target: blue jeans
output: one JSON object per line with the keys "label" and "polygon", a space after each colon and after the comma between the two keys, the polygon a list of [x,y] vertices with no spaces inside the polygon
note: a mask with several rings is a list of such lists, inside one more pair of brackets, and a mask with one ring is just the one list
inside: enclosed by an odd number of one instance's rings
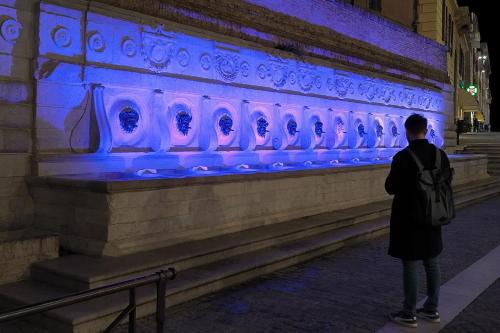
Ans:
{"label": "blue jeans", "polygon": [[[403,275],[404,293],[405,297],[403,310],[411,314],[415,315],[416,309],[418,286],[418,275],[417,268],[420,261],[413,261],[403,260]],[[425,268],[427,284],[427,298],[424,304],[424,309],[430,311],[438,311],[440,280],[440,271],[437,257],[434,258],[423,260],[423,263]]]}

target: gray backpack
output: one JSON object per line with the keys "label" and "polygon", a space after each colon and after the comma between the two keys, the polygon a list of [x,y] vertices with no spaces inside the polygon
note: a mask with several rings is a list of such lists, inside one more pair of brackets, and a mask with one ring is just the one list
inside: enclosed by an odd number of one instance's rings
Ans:
{"label": "gray backpack", "polygon": [[414,214],[421,216],[423,221],[418,221],[422,224],[430,226],[439,226],[449,224],[455,216],[455,207],[451,183],[454,170],[451,168],[441,168],[441,150],[436,147],[436,157],[435,166],[432,170],[425,169],[422,163],[416,154],[409,148],[407,149],[410,155],[418,167],[417,184],[417,197],[418,203],[417,207],[422,210],[419,214]]}

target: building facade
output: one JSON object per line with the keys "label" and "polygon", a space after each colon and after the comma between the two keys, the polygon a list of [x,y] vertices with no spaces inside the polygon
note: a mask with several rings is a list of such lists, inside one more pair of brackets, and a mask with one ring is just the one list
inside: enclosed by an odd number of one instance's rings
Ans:
{"label": "building facade", "polygon": [[481,38],[477,16],[469,11],[469,7],[460,7],[456,0],[427,0],[393,1],[389,0],[371,1],[358,0],[360,1],[348,1],[352,4],[377,13],[444,45],[447,49],[447,70],[449,82],[454,88],[454,114],[455,120],[465,120],[468,130],[489,130],[490,116],[491,93],[489,87],[489,76],[491,72],[488,55],[487,44],[481,42]]}

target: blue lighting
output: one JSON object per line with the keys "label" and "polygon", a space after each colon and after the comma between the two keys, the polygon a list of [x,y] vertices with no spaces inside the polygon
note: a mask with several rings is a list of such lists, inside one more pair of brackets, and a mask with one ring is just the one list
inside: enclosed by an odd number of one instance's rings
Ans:
{"label": "blue lighting", "polygon": [[378,122],[376,126],[376,131],[377,137],[381,138],[384,135],[383,130],[384,130],[383,126],[381,126]]}
{"label": "blue lighting", "polygon": [[434,129],[430,129],[430,136],[433,140],[436,136],[436,134]]}
{"label": "blue lighting", "polygon": [[358,128],[358,133],[360,137],[364,137],[367,133],[365,132],[365,128],[363,124],[359,124],[357,130]]}
{"label": "blue lighting", "polygon": [[138,126],[139,119],[140,117],[138,111],[130,107],[126,107],[120,112],[119,117],[120,125],[122,129],[125,133],[132,133],[135,131]]}
{"label": "blue lighting", "polygon": [[264,118],[262,117],[257,120],[257,132],[260,137],[265,137],[267,132],[270,132],[266,129],[269,125],[268,121]]}
{"label": "blue lighting", "polygon": [[315,124],[315,133],[317,137],[321,137],[325,132],[323,130],[323,123],[320,121],[316,121]]}
{"label": "blue lighting", "polygon": [[294,119],[290,119],[287,123],[287,128],[288,132],[291,136],[295,136],[297,132],[300,132],[297,129],[297,123]]}
{"label": "blue lighting", "polygon": [[226,114],[222,116],[219,121],[219,126],[221,130],[222,133],[226,136],[227,136],[233,131],[232,127],[233,125],[233,121],[231,117],[228,115]]}
{"label": "blue lighting", "polygon": [[191,127],[190,128],[190,123],[192,120],[192,116],[188,113],[184,111],[182,111],[176,114],[176,121],[177,129],[185,136],[187,136]]}
{"label": "blue lighting", "polygon": [[397,126],[393,125],[391,129],[393,137],[396,137],[400,135],[398,132],[398,130]]}

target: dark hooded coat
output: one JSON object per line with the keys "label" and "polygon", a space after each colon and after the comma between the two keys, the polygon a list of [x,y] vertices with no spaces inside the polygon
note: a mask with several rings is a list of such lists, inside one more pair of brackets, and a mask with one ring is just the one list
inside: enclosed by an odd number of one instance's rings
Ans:
{"label": "dark hooded coat", "polygon": [[[389,194],[394,195],[390,223],[390,235],[389,254],[394,257],[400,258],[404,260],[421,260],[437,257],[441,252],[443,247],[442,242],[441,227],[424,226],[418,221],[424,218],[422,212],[412,212],[413,203],[417,200],[416,191],[416,183],[418,171],[418,167],[407,150],[403,149],[394,156],[391,167],[390,173],[386,180],[385,186],[386,190]],[[435,167],[436,153],[436,147],[424,139],[420,140],[415,140],[410,143],[409,147],[418,157],[426,169],[431,169]],[[451,165],[445,152],[441,151],[441,168],[447,168]]]}

